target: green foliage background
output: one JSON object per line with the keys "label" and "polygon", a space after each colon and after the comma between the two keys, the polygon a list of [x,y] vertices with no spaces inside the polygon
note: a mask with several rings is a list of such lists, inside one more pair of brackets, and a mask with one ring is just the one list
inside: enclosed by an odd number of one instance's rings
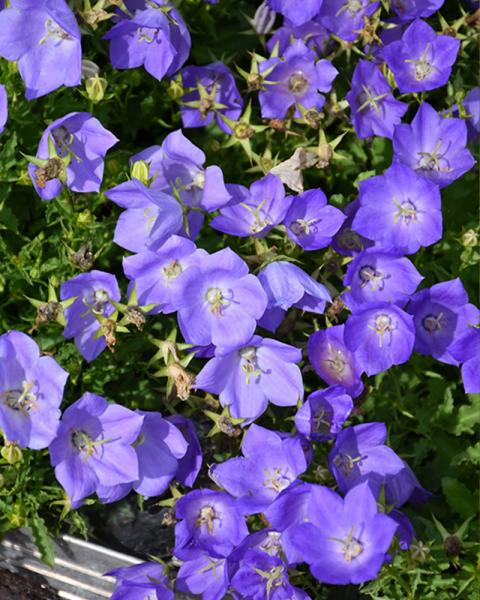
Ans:
{"label": "green foliage background", "polygon": [[[32,102],[25,101],[22,81],[14,64],[0,60],[0,79],[7,87],[10,115],[0,146],[0,332],[12,329],[29,332],[36,322],[36,310],[27,297],[47,302],[49,285],[58,292],[60,283],[82,272],[74,254],[86,244],[95,258],[92,267],[116,274],[123,292],[127,289],[120,265],[125,252],[111,241],[120,210],[101,194],[75,194],[67,191],[51,202],[41,202],[31,185],[22,153],[33,154],[46,124],[72,111],[89,111],[121,140],[107,155],[103,191],[129,178],[129,156],[148,146],[161,143],[168,133],[182,126],[174,86],[167,81],[159,83],[142,70],[114,71],[109,64],[107,43],[100,39],[110,24],[103,21],[96,30],[82,24],[84,57],[96,62],[108,84],[104,99],[94,104],[83,87],[59,90]],[[383,570],[378,580],[360,588],[319,586],[302,567],[292,579],[316,599],[370,597],[374,599],[427,599],[480,598],[477,513],[478,499],[480,395],[464,395],[458,369],[415,354],[409,362],[368,380],[368,392],[360,399],[350,423],[386,421],[389,432],[389,445],[409,463],[423,485],[433,493],[433,499],[422,507],[405,510],[415,526],[418,540],[409,552],[400,553]],[[115,353],[105,352],[90,365],[83,361],[72,342],[65,342],[60,323],[41,324],[33,331],[34,339],[70,373],[64,407],[89,390],[132,408],[153,409],[169,415],[179,411],[195,420],[202,438],[206,464],[238,454],[241,437],[211,430],[213,422],[204,412],[222,413],[216,398],[191,396],[185,403],[178,400],[169,380],[157,373],[164,366],[157,343],[175,335],[175,318],[160,316],[149,319],[144,331],[119,334]],[[69,513],[45,452],[24,451],[21,460],[16,449],[4,447],[1,454],[0,531],[28,524],[47,562],[52,560],[49,536],[65,528],[93,537],[99,532],[98,523],[117,508],[96,506]],[[321,116],[320,128],[329,142],[345,131],[334,158],[326,168],[307,171],[305,187],[321,187],[332,203],[340,207],[356,198],[358,180],[384,171],[391,163],[391,142],[385,139],[357,140],[342,105],[356,61],[366,50],[360,42],[353,46],[336,44],[331,57],[340,74]],[[460,276],[473,302],[478,303],[479,247],[467,241],[478,234],[478,175],[475,169],[442,192],[445,232],[441,242],[416,254],[412,260],[425,278],[423,286]],[[211,7],[200,0],[176,1],[192,33],[192,50],[188,64],[203,65],[220,59],[232,68],[250,69],[250,51],[265,55],[264,40],[253,33],[246,16],[252,18],[258,3],[244,0],[223,0]],[[272,165],[288,158],[298,146],[317,146],[320,131],[301,122],[288,121],[284,132],[268,127],[250,141],[255,155],[252,162],[238,143],[224,150],[228,137],[215,126],[185,131],[187,136],[207,153],[207,164],[220,164],[227,182],[248,185]],[[423,96],[440,111],[459,103],[476,82],[478,30],[464,19],[469,7],[454,0],[447,0],[440,13],[428,20],[437,31],[453,26],[464,43],[448,86],[421,96],[407,95],[411,107],[404,120],[410,121]],[[211,252],[227,245],[250,259],[252,269],[258,268],[270,251],[286,255],[339,292],[345,260],[329,250],[301,254],[276,230],[266,240],[267,247],[222,235],[204,226],[198,244]],[[303,347],[313,329],[327,325],[325,318],[297,313],[288,318],[277,337]],[[270,409],[260,420],[261,425],[290,431],[294,409]],[[334,485],[325,473],[328,444],[315,449],[315,459],[307,480]],[[256,93],[249,94],[244,79],[237,77],[244,98],[252,97],[252,124],[261,124]],[[462,551],[453,557],[444,539],[461,529]],[[306,392],[318,389],[322,384],[304,361]],[[202,362],[192,361],[188,368],[197,372]],[[84,2],[70,2],[80,14]],[[168,552],[158,553],[168,566]],[[152,509],[140,502],[137,511]],[[209,485],[204,471],[199,482]]]}

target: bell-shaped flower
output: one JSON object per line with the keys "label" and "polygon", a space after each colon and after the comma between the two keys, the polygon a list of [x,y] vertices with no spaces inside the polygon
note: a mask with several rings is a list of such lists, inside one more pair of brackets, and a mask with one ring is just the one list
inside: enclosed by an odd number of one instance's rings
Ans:
{"label": "bell-shaped flower", "polygon": [[47,94],[63,85],[70,87],[79,85],[81,81],[81,33],[73,12],[64,0],[11,0],[8,7],[0,11],[0,56],[10,61],[17,61],[20,74],[25,84],[27,99],[31,100]]}
{"label": "bell-shaped flower", "polygon": [[39,348],[33,339],[27,335],[18,331],[11,331],[0,336],[0,426],[5,438],[21,447],[28,447],[36,450],[46,448],[56,435],[61,414],[59,410],[68,373],[58,365],[56,361],[49,356],[41,356]]}
{"label": "bell-shaped flower", "polygon": [[155,598],[165,600],[174,600],[174,596],[173,592],[169,587],[168,579],[163,575],[163,565],[156,562],[147,562],[131,566],[115,569],[104,575],[116,578],[116,586],[110,600],[138,600],[146,598]]}
{"label": "bell-shaped flower", "polygon": [[344,422],[347,420],[353,408],[353,402],[351,396],[348,395],[340,384],[324,389],[314,392],[308,396],[304,404],[300,407],[295,416],[295,424],[299,432],[311,440],[317,442],[325,441],[331,439],[340,432]]}
{"label": "bell-shaped flower", "polygon": [[480,394],[480,328],[476,325],[469,328],[468,331],[458,338],[449,348],[451,354],[461,365],[462,380],[466,394]]}
{"label": "bell-shaped flower", "polygon": [[188,445],[185,455],[181,458],[177,459],[178,465],[175,478],[186,487],[193,487],[195,481],[201,468],[203,460],[201,445],[198,438],[193,421],[181,415],[176,414],[166,418],[166,420],[174,424],[181,432]]}
{"label": "bell-shaped flower", "polygon": [[176,577],[176,590],[180,592],[202,596],[202,600],[223,600],[226,596],[229,586],[229,580],[226,559],[222,558],[214,558],[205,553],[199,553],[199,556],[182,562]]}
{"label": "bell-shaped flower", "polygon": [[397,16],[397,18],[401,23],[410,21],[420,17],[423,18],[429,17],[441,8],[445,1],[446,0],[393,0],[391,4],[391,8]]}
{"label": "bell-shaped flower", "polygon": [[319,15],[319,22],[332,33],[346,41],[351,42],[356,40],[365,23],[364,19],[371,16],[377,9],[380,3],[378,1],[366,0],[324,0]]}
{"label": "bell-shaped flower", "polygon": [[306,0],[300,6],[296,0],[267,0],[268,4],[273,10],[282,15],[294,26],[300,26],[312,20],[318,13],[322,5],[323,0]]}

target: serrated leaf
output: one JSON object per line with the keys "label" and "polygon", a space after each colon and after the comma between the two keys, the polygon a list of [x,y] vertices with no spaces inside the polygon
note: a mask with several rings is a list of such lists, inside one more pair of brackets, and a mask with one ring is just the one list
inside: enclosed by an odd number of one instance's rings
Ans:
{"label": "serrated leaf", "polygon": [[53,542],[43,519],[37,515],[35,515],[29,519],[29,524],[32,531],[32,537],[41,555],[42,561],[49,566],[53,567],[55,563],[55,554]]}

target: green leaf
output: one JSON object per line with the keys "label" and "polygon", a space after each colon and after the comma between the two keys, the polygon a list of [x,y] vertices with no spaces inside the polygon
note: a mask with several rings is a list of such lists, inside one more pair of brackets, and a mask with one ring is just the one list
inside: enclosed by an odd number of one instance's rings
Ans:
{"label": "green leaf", "polygon": [[450,477],[444,477],[442,480],[442,489],[448,503],[452,509],[458,514],[467,519],[472,515],[476,513],[477,500],[474,493],[469,488],[459,481]]}
{"label": "green leaf", "polygon": [[457,422],[454,432],[456,436],[464,433],[474,433],[474,426],[480,424],[480,394],[469,395],[470,405],[464,405],[459,408]]}
{"label": "green leaf", "polygon": [[49,566],[53,567],[55,563],[55,554],[53,542],[48,532],[48,530],[43,519],[36,514],[29,519],[29,524],[32,531],[33,539],[41,555],[42,561]]}

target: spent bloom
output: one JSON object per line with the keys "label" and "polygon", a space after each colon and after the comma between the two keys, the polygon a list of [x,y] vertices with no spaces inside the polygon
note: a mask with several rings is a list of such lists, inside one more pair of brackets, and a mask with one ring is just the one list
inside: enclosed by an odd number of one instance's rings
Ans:
{"label": "spent bloom", "polygon": [[378,512],[376,499],[369,487],[368,483],[362,483],[349,491],[343,499],[330,489],[318,486],[321,491],[313,497],[316,502],[316,510],[312,512],[311,522],[298,524],[292,535],[292,541],[310,567],[313,576],[321,582],[338,585],[357,584],[374,579],[385,561],[387,552],[397,528],[397,523],[387,515]]}
{"label": "spent bloom", "polygon": [[47,447],[56,435],[61,414],[59,409],[63,396],[63,391],[68,375],[52,357],[40,355],[40,351],[35,341],[25,334],[17,331],[11,331],[0,336],[0,427],[8,441],[16,443],[19,447],[28,447],[34,449],[42,449]]}
{"label": "spent bloom", "polygon": [[269,264],[259,273],[258,278],[268,297],[268,306],[259,323],[263,328],[273,332],[280,324],[289,308],[293,306],[304,311],[322,314],[324,310],[326,302],[331,300],[330,294],[325,286],[319,283],[294,264],[287,261],[276,261]]}
{"label": "spent bloom", "polygon": [[152,600],[174,600],[174,595],[172,591],[169,587],[168,579],[163,575],[163,566],[155,562],[149,562],[122,568],[114,569],[104,575],[116,578],[116,587],[110,600],[143,600],[148,597]]}
{"label": "spent bloom", "polygon": [[382,55],[395,76],[395,80],[401,93],[428,91],[445,85],[448,81],[460,47],[460,40],[446,35],[437,35],[433,29],[423,21],[417,19],[406,29],[401,39],[390,43],[383,48]]}
{"label": "spent bloom", "polygon": [[317,442],[325,441],[331,439],[340,432],[343,424],[350,414],[353,408],[352,398],[346,393],[344,388],[340,385],[335,385],[325,389],[319,390],[309,395],[304,404],[300,407],[295,416],[295,424],[299,432],[311,440]]}
{"label": "spent bloom", "polygon": [[260,70],[264,75],[264,89],[259,94],[262,118],[285,118],[290,107],[295,107],[295,116],[300,119],[301,115],[300,107],[307,109],[320,109],[326,100],[321,93],[330,91],[333,82],[338,72],[328,60],[323,59],[316,61],[316,55],[300,40],[296,40],[285,52],[283,58],[275,57],[260,63]]}
{"label": "spent bloom", "polygon": [[363,389],[363,384],[360,377],[361,371],[352,353],[347,347],[344,340],[345,330],[345,325],[336,325],[323,330],[316,331],[310,337],[308,343],[308,354],[310,362],[317,373],[329,386],[338,385],[343,386],[348,394],[353,398],[357,397]]}
{"label": "spent bloom", "polygon": [[11,0],[9,8],[3,9],[0,13],[0,56],[10,61],[18,61],[18,67],[26,89],[25,96],[30,100],[43,96],[63,85],[70,87],[79,85],[81,81],[81,36],[80,29],[72,11],[64,0]]}
{"label": "spent bloom", "polygon": [[259,417],[267,408],[269,401],[278,406],[295,406],[303,397],[303,385],[301,373],[297,364],[301,359],[301,350],[276,340],[253,336],[245,346],[225,354],[218,354],[208,362],[196,377],[196,387],[218,395],[222,406],[228,406],[231,417],[246,419],[249,423]]}
{"label": "spent bloom", "polygon": [[372,177],[360,182],[360,205],[354,216],[351,227],[359,234],[375,242],[382,248],[410,254],[417,252],[420,247],[430,245],[441,239],[443,226],[441,207],[441,196],[437,185],[413,171],[406,165],[397,162],[381,175]]}
{"label": "spent bloom", "polygon": [[455,357],[450,350],[453,343],[466,334],[470,327],[476,324],[478,320],[479,310],[473,305],[468,303],[468,296],[460,279],[455,279],[439,283],[418,292],[411,297],[407,310],[413,317],[415,328],[415,351],[425,355],[430,355],[442,362],[455,365],[459,364]]}
{"label": "spent bloom", "polygon": [[467,139],[467,128],[464,120],[455,118],[444,118],[436,112],[434,108],[426,102],[422,102],[411,124],[400,124],[395,127],[393,138],[394,162],[407,165],[421,176],[433,182],[442,188],[448,185],[472,168],[475,162],[470,152],[466,147]]}
{"label": "spent bloom", "polygon": [[228,234],[243,237],[251,236],[258,237],[263,237],[275,226],[281,223],[285,217],[290,203],[285,197],[284,187],[280,179],[276,175],[269,174],[253,183],[249,189],[241,185],[228,185],[227,189],[231,196],[229,204],[220,210],[220,215],[214,218],[210,224],[213,228]]}
{"label": "spent bloom", "polygon": [[353,354],[362,372],[370,376],[386,370],[392,366],[406,362],[412,354],[415,338],[413,318],[395,305],[382,302],[367,304],[349,317],[345,326],[345,344]]}
{"label": "spent bloom", "polygon": [[248,273],[248,267],[244,261],[228,247],[222,250],[199,258],[196,265],[190,266],[184,273],[172,290],[171,303],[178,312],[178,321],[180,329],[187,343],[203,346],[211,344],[227,349],[237,348],[247,343],[254,333],[258,319],[263,315],[267,305],[267,297],[259,281],[255,276]]}
{"label": "spent bloom", "polygon": [[74,338],[76,346],[84,358],[89,362],[95,359],[107,346],[106,336],[102,327],[115,310],[110,300],[120,301],[120,293],[115,276],[105,272],[94,270],[87,273],[83,273],[67,281],[62,284],[60,294],[61,300],[76,299],[72,304],[65,309],[66,325],[63,334],[66,339]]}
{"label": "spent bloom", "polygon": [[290,197],[290,205],[284,221],[288,237],[307,251],[311,251],[323,248],[329,245],[333,237],[339,230],[346,217],[339,209],[327,204],[327,198],[320,188],[309,190],[295,197]]}
{"label": "spent bloom", "polygon": [[366,0],[324,0],[319,16],[319,21],[323,25],[331,32],[346,41],[353,42],[358,36],[358,32],[364,27],[364,17],[368,17],[372,15],[378,7],[380,3],[378,1]]}
{"label": "spent bloom", "polygon": [[346,97],[351,109],[351,120],[358,138],[366,138],[374,135],[383,137],[392,138],[395,125],[399,124],[409,105],[395,99],[391,91],[390,85],[375,63],[363,59],[358,62],[353,74],[351,88]]}
{"label": "spent bloom", "polygon": [[227,66],[221,62],[216,62],[206,66],[187,66],[181,72],[184,94],[181,99],[180,109],[184,128],[207,126],[212,122],[215,116],[218,126],[226,133],[230,133],[230,129],[221,118],[221,114],[234,121],[238,119],[241,113],[243,105],[243,100],[237,88],[233,74]]}
{"label": "spent bloom", "polygon": [[49,200],[55,197],[61,192],[63,183],[67,188],[77,192],[98,192],[102,183],[104,167],[104,159],[108,150],[118,142],[117,138],[89,113],[85,112],[72,112],[52,122],[43,133],[38,146],[35,163],[32,159],[28,169],[36,191],[43,200]]}
{"label": "spent bloom", "polygon": [[364,308],[367,303],[384,302],[393,302],[402,307],[414,292],[423,278],[410,260],[395,253],[378,250],[374,247],[366,250],[356,256],[348,266],[344,279],[344,285],[348,286],[348,290],[342,294],[342,301],[353,311],[359,308]]}
{"label": "spent bloom", "polygon": [[139,5],[135,3],[130,14],[121,11],[117,11],[114,25],[103,37],[110,42],[110,59],[113,67],[120,69],[129,69],[143,66],[147,72],[160,81],[166,76],[172,75],[181,68],[188,57],[191,43],[190,34],[180,13],[171,3],[165,0],[150,0]]}
{"label": "spent bloom", "polygon": [[277,432],[252,424],[245,435],[242,444],[243,457],[232,458],[211,467],[209,473],[214,482],[222,487],[233,496],[237,498],[237,508],[244,514],[252,514],[261,512],[269,506],[281,492],[290,486],[307,469],[307,463],[301,441],[298,437],[283,437]]}
{"label": "spent bloom", "polygon": [[197,558],[202,552],[216,558],[226,557],[249,533],[243,517],[237,509],[235,500],[226,493],[205,489],[191,491],[176,502],[176,517],[178,521],[175,528],[175,546],[173,554],[182,560]]}
{"label": "spent bloom", "polygon": [[88,392],[64,411],[56,437],[49,446],[50,457],[52,465],[55,469],[55,476],[67,493],[74,508],[81,506],[82,500],[97,490],[100,486],[112,486],[136,481],[138,477],[138,457],[132,445],[137,439],[143,423],[143,417],[124,407],[116,404],[110,404],[102,397]]}

